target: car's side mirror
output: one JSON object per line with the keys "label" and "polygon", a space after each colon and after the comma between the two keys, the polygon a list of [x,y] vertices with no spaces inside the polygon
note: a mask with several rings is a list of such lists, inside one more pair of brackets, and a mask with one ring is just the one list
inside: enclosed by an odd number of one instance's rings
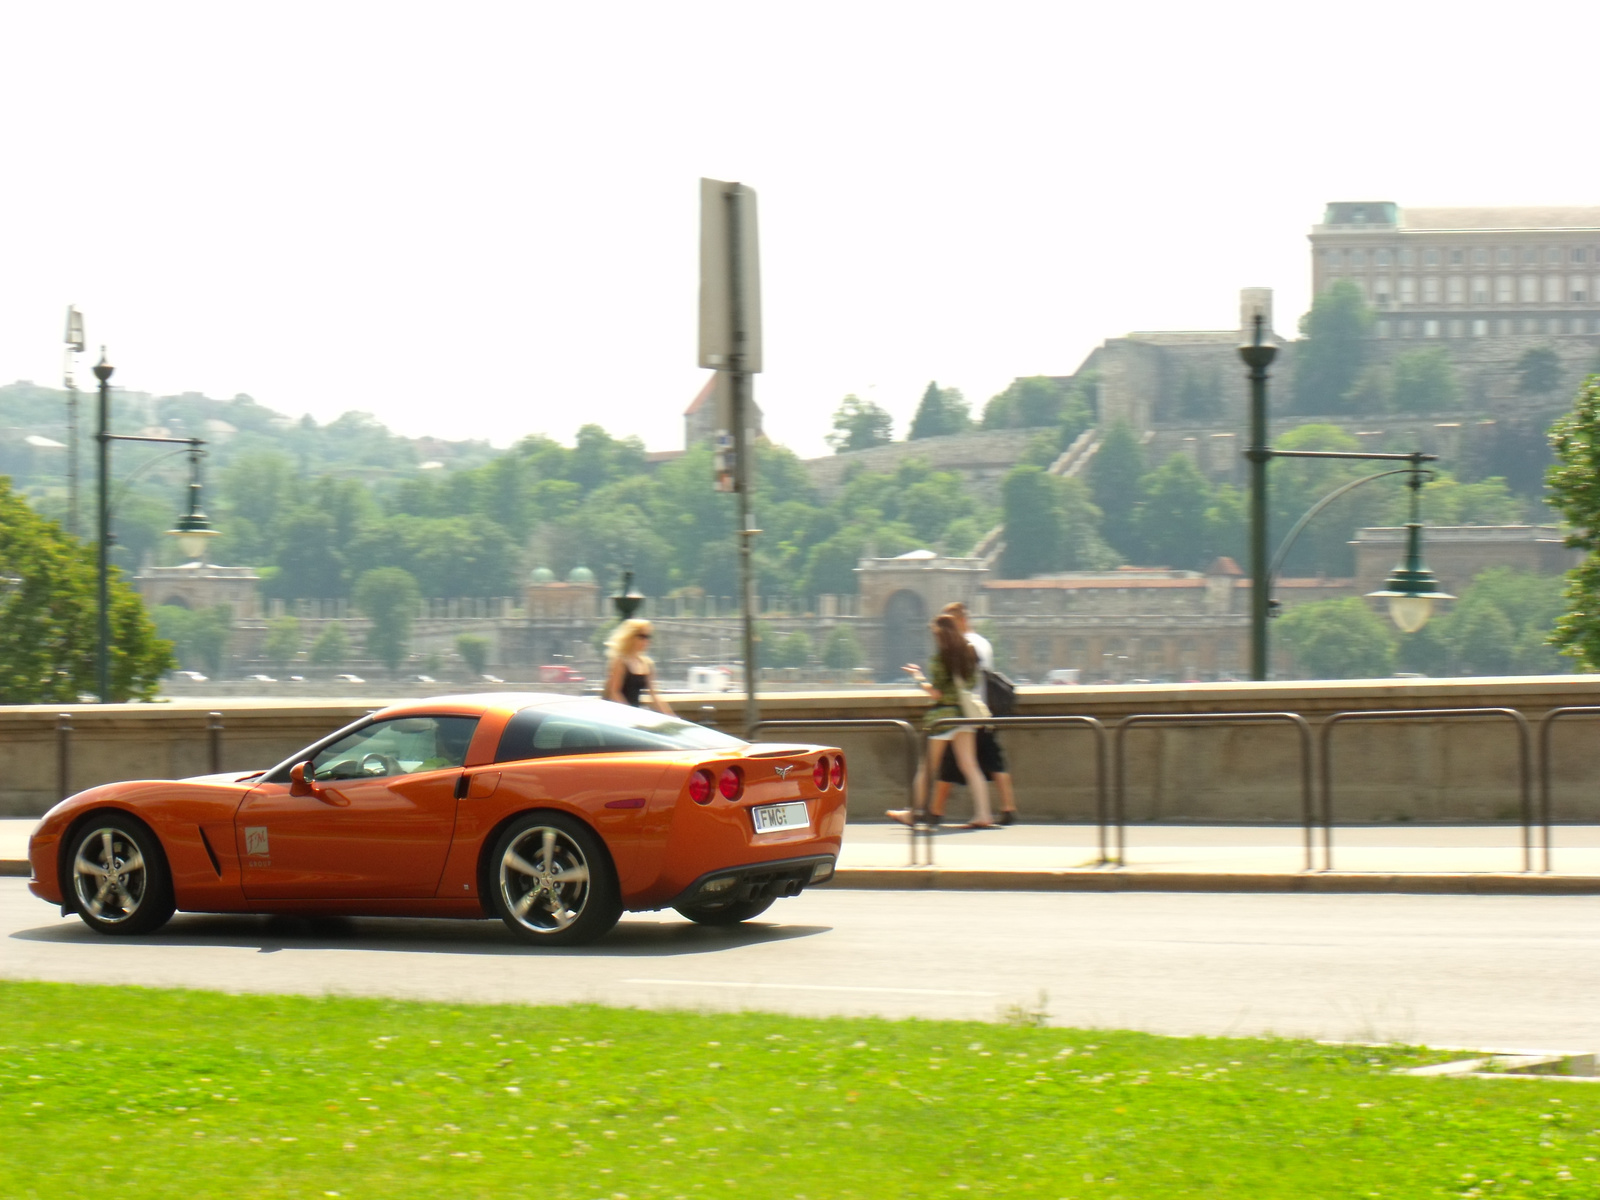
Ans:
{"label": "car's side mirror", "polygon": [[315,782],[307,777],[307,768],[309,764],[305,762],[295,764],[291,769],[290,776],[290,794],[296,796],[312,796],[320,798],[319,794],[321,790]]}

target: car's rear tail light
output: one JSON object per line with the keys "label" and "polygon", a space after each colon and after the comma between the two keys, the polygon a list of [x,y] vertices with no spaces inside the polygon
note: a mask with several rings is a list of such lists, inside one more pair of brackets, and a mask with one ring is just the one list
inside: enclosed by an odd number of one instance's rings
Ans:
{"label": "car's rear tail light", "polygon": [[845,760],[841,754],[834,759],[831,772],[832,785],[835,789],[843,790],[845,786],[846,775]]}
{"label": "car's rear tail light", "polygon": [[718,779],[717,784],[718,789],[724,798],[731,801],[739,800],[743,793],[744,783],[742,771],[737,766],[729,766],[722,773]]}
{"label": "car's rear tail light", "polygon": [[826,755],[820,757],[813,767],[813,778],[814,784],[818,791],[823,791],[827,789],[829,784],[829,759]]}
{"label": "car's rear tail light", "polygon": [[698,804],[707,804],[711,799],[715,790],[715,781],[710,771],[702,768],[696,771],[691,775],[688,789],[690,797]]}

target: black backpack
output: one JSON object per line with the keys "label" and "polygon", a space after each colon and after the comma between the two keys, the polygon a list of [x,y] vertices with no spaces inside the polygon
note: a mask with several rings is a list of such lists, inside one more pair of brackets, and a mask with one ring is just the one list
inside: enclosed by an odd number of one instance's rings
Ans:
{"label": "black backpack", "polygon": [[987,669],[984,673],[986,703],[992,715],[1001,717],[1014,715],[1016,710],[1016,687],[1009,678],[997,671]]}

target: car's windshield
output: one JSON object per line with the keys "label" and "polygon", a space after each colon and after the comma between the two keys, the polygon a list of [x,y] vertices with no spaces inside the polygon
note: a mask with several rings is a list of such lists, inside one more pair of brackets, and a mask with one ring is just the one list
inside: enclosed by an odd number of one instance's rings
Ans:
{"label": "car's windshield", "polygon": [[524,709],[513,716],[502,735],[495,761],[507,761],[556,755],[630,751],[698,749],[732,749],[746,744],[733,736],[660,713],[599,700],[585,699]]}

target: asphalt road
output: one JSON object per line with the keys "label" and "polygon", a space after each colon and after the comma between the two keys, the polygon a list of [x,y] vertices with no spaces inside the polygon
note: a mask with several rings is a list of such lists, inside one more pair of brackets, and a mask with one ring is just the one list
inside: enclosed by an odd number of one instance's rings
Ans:
{"label": "asphalt road", "polygon": [[126,941],[99,937],[27,893],[24,880],[0,878],[0,975],[12,978],[313,994],[338,993],[475,1002],[541,1003],[583,1001],[632,1006],[762,1010],[786,1014],[857,1014],[994,1019],[1010,1007],[1038,1008],[1041,992],[1052,1024],[1214,1034],[1277,1033],[1347,1040],[1397,1040],[1463,1047],[1600,1050],[1600,897],[1517,897],[871,892],[820,889],[777,904],[762,920],[734,931],[696,927],[670,914],[633,915],[593,947],[558,952],[526,949],[496,922],[298,919],[181,915],[154,937]]}

